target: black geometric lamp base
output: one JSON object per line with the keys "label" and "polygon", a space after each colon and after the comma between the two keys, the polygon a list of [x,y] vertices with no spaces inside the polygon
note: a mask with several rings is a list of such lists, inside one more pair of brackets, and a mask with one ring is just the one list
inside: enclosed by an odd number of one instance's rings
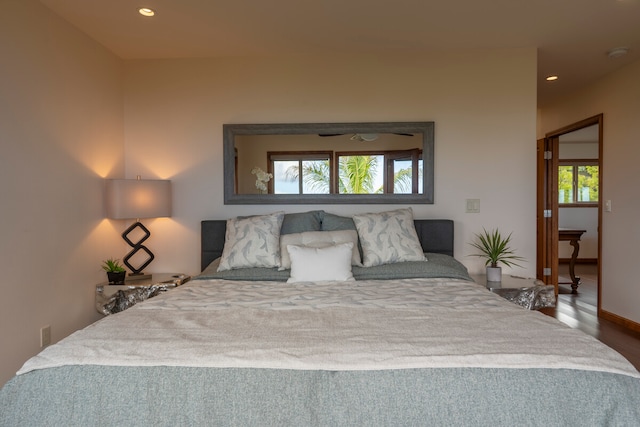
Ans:
{"label": "black geometric lamp base", "polygon": [[[141,272],[153,261],[154,257],[153,253],[145,246],[143,244],[151,235],[148,229],[138,221],[133,224],[125,230],[122,234],[123,239],[133,248],[123,259],[123,263],[129,268],[131,279],[140,279],[148,277],[150,275],[145,275]],[[147,256],[146,260],[143,260],[143,263],[137,267],[133,266],[130,262],[132,257],[136,256],[141,251],[145,252]],[[140,229],[143,233],[143,236],[136,242],[134,242],[127,236],[136,229]]]}

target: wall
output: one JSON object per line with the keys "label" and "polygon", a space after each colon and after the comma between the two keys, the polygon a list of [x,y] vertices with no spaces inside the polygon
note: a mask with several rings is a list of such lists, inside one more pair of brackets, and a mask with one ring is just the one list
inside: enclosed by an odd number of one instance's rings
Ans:
{"label": "wall", "polygon": [[637,79],[640,74],[640,60],[608,75],[585,89],[562,101],[541,110],[540,117],[539,138],[547,133],[603,112],[603,135],[602,180],[601,199],[612,201],[612,211],[603,213],[601,234],[602,244],[602,260],[601,305],[604,310],[640,324],[640,285],[635,269],[638,263],[638,248],[640,244],[640,223],[637,216],[640,211],[640,200],[637,196],[637,162],[640,157],[640,129],[637,122],[640,111],[640,86]]}
{"label": "wall", "polygon": [[102,176],[123,175],[122,65],[120,60],[61,20],[38,2],[29,0],[0,1],[0,138],[3,143],[0,160],[0,257],[4,266],[0,290],[2,305],[0,312],[0,385],[4,384],[26,360],[40,350],[40,327],[50,324],[53,342],[100,318],[94,307],[94,284],[104,280],[104,273],[100,269],[100,260],[122,251],[113,225],[102,219]]}
{"label": "wall", "polygon": [[[292,212],[318,208],[338,214],[384,210],[397,207],[388,205],[256,206],[223,204],[222,124],[227,123],[280,123],[384,121],[435,121],[435,205],[413,205],[416,218],[451,218],[455,220],[456,256],[476,272],[483,271],[483,260],[468,256],[472,248],[467,244],[482,227],[498,227],[505,232],[513,231],[514,247],[528,261],[518,274],[534,276],[535,272],[536,51],[531,49],[414,55],[334,55],[318,57],[239,58],[160,60],[125,60],[125,135],[126,173],[127,177],[170,178],[174,185],[174,216],[166,221],[149,222],[153,235],[149,244],[156,255],[153,269],[194,273],[199,271],[199,222],[203,219],[223,219],[238,215],[264,213],[282,209]],[[481,199],[480,214],[465,214],[466,198]]]}

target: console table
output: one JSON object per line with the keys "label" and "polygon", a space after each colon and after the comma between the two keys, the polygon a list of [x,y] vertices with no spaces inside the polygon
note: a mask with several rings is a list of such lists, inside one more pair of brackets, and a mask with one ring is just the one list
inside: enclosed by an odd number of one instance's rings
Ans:
{"label": "console table", "polygon": [[559,228],[559,241],[569,241],[571,246],[574,248],[571,257],[569,264],[569,273],[571,278],[571,282],[562,282],[565,283],[571,283],[572,294],[576,294],[580,281],[580,277],[576,277],[575,272],[575,264],[579,251],[579,242],[582,235],[587,230],[563,228]]}

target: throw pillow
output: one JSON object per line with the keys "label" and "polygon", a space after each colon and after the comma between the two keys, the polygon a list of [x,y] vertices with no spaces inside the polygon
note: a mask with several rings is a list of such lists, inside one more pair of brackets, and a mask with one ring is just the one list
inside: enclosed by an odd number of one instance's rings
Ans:
{"label": "throw pillow", "polygon": [[305,282],[336,281],[354,281],[351,269],[351,260],[353,247],[353,243],[350,242],[322,248],[318,248],[289,245],[288,249],[291,260],[291,275],[286,283]]}
{"label": "throw pillow", "polygon": [[354,215],[353,220],[356,226],[363,252],[363,266],[368,267],[406,261],[422,261],[426,260],[414,226],[412,208],[405,208],[392,211]]}
{"label": "throw pillow", "polygon": [[280,267],[280,230],[285,212],[278,212],[273,214],[229,219],[226,225],[225,242],[218,270],[223,271],[239,268],[258,267]]}

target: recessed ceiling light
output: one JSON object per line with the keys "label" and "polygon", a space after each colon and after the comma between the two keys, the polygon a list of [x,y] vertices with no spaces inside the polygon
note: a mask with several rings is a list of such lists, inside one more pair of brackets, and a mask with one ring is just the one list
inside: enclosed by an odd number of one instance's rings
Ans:
{"label": "recessed ceiling light", "polygon": [[155,15],[155,11],[149,8],[141,8],[138,10],[140,14],[147,17],[151,17]]}
{"label": "recessed ceiling light", "polygon": [[553,81],[558,80],[558,76],[556,75],[549,75],[551,76],[547,76],[546,79],[548,81]]}
{"label": "recessed ceiling light", "polygon": [[608,57],[613,58],[615,58],[623,56],[627,54],[629,50],[627,47],[619,47],[612,49],[607,52]]}

